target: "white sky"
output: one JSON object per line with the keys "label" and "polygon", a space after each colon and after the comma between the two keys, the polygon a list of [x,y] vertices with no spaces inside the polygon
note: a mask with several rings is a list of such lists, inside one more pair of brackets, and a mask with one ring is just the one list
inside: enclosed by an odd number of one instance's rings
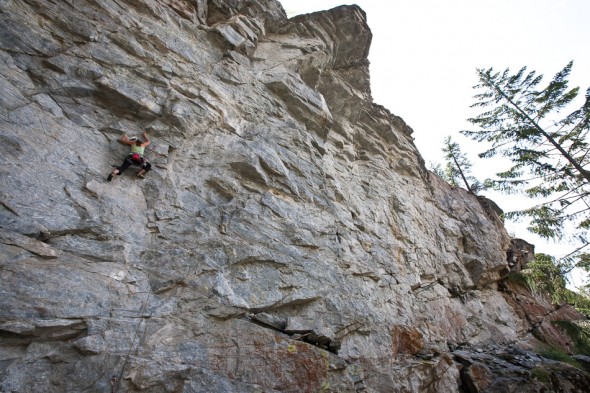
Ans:
{"label": "white sky", "polygon": [[[509,68],[515,72],[524,66],[546,76],[543,81],[547,82],[570,61],[574,61],[573,69],[569,79],[571,87],[579,86],[581,91],[577,107],[583,103],[583,94],[590,85],[590,0],[359,0],[352,2],[344,0],[279,0],[289,16],[333,8],[343,4],[357,4],[365,11],[373,36],[369,57],[372,93],[375,102],[386,107],[394,114],[403,118],[414,131],[415,143],[426,162],[443,162],[441,150],[444,138],[450,134],[472,161],[474,175],[481,179],[492,176],[501,169],[492,159],[480,160],[476,155],[484,149],[475,142],[462,136],[458,131],[474,128],[465,120],[479,113],[470,109],[475,91],[472,86],[477,83],[476,68],[493,68],[499,71]],[[555,255],[568,252],[570,246],[548,243],[526,231],[526,225],[507,222],[509,232],[536,245],[536,251]],[[506,212],[530,206],[530,200],[496,194],[490,195]],[[578,274],[573,279],[573,285],[579,284],[581,279]]]}

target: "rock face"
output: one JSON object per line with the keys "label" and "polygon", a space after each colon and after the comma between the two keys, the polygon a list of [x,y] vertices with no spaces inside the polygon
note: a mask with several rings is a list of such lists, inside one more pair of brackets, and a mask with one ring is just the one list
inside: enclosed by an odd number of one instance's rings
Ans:
{"label": "rock face", "polygon": [[[473,392],[519,385],[532,378],[525,365],[502,380],[503,345],[530,347],[534,322],[525,316],[512,293],[499,292],[497,282],[508,275],[510,239],[495,211],[467,192],[452,188],[428,171],[411,138],[412,128],[371,99],[367,56],[372,36],[362,10],[352,5],[288,20],[278,1],[212,0],[0,0],[0,390],[4,392]],[[145,180],[136,179],[132,169],[108,183],[105,176],[127,155],[127,148],[116,141],[124,134],[140,136],[146,130],[152,142],[146,155],[154,167]],[[589,381],[587,375],[573,370],[558,381]],[[496,352],[468,352],[494,344]]]}

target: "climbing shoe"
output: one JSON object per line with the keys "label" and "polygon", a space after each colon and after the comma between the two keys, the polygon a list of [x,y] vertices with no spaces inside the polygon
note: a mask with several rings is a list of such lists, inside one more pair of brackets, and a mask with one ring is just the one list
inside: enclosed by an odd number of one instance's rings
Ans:
{"label": "climbing shoe", "polygon": [[108,181],[110,182],[112,180],[113,176],[113,174],[112,173],[108,175],[107,180]]}

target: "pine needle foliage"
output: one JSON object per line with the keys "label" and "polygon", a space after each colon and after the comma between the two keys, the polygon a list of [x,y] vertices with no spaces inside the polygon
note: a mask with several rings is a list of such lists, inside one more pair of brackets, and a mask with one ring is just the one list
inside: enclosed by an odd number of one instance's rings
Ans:
{"label": "pine needle foliage", "polygon": [[461,150],[459,144],[453,141],[449,135],[444,139],[444,144],[442,150],[446,163],[444,167],[439,165],[432,168],[434,172],[454,187],[463,187],[471,193],[475,194],[483,189],[483,184],[476,179],[471,173],[472,164],[465,154]]}
{"label": "pine needle foliage", "polygon": [[590,224],[590,88],[586,90],[585,100],[582,106],[570,112],[569,108],[580,92],[579,87],[569,88],[568,78],[573,65],[570,61],[545,87],[540,86],[544,77],[524,67],[514,74],[508,69],[497,73],[493,68],[476,70],[480,82],[473,87],[479,92],[474,96],[476,102],[470,107],[482,109],[483,113],[467,120],[480,129],[465,130],[461,133],[479,142],[487,142],[488,149],[478,155],[483,158],[506,157],[510,163],[509,168],[496,174],[498,178],[485,181],[493,188],[506,193],[522,193],[541,202],[530,208],[506,213],[508,219],[530,219],[529,230],[546,239],[568,239],[578,241],[580,246],[577,251],[559,262],[570,270],[576,264],[589,269],[588,256],[581,251],[589,244]]}
{"label": "pine needle foliage", "polygon": [[548,295],[554,304],[560,304],[567,303],[586,316],[590,316],[590,297],[587,290],[582,290],[577,292],[567,289],[566,284],[567,266],[561,264],[553,257],[547,254],[537,253],[533,261],[528,264],[521,272],[524,276],[528,285],[532,291],[538,294]]}

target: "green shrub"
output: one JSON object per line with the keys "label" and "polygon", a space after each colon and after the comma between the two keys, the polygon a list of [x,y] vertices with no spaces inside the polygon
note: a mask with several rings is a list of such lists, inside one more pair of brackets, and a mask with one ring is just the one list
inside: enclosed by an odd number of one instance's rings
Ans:
{"label": "green shrub", "polygon": [[510,272],[507,278],[505,278],[509,281],[516,283],[522,284],[526,284],[528,285],[527,277],[523,274],[519,272]]}
{"label": "green shrub", "polygon": [[531,374],[532,374],[534,378],[541,382],[546,383],[550,381],[549,375],[550,375],[548,371],[545,368],[537,366],[531,370]]}
{"label": "green shrub", "polygon": [[586,328],[579,325],[574,322],[570,321],[554,321],[551,323],[560,328],[571,338],[573,345],[572,351],[575,353],[588,354],[590,353],[590,328]]}
{"label": "green shrub", "polygon": [[569,355],[562,350],[562,349],[551,346],[547,346],[544,350],[538,352],[540,355],[545,358],[569,364],[579,369],[583,369],[583,367],[574,359]]}

